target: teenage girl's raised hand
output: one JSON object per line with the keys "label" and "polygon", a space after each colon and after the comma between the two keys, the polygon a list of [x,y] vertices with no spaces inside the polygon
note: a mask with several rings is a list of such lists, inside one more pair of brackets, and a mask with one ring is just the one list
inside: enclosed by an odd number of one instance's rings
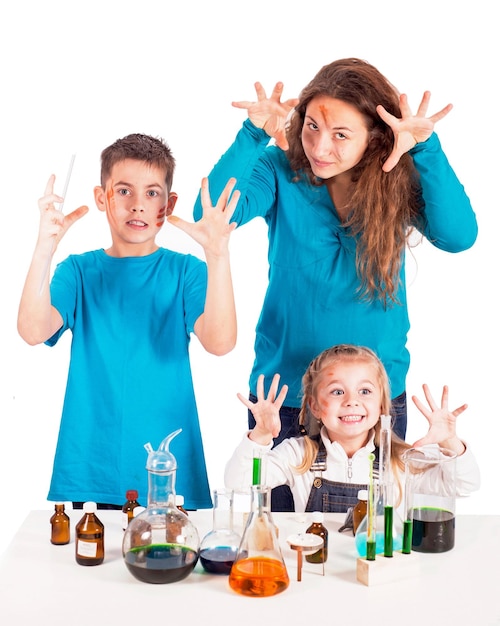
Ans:
{"label": "teenage girl's raised hand", "polygon": [[252,413],[256,421],[256,425],[250,433],[250,439],[262,445],[266,445],[270,443],[273,438],[278,436],[281,429],[281,423],[279,415],[279,411],[285,399],[288,389],[288,385],[284,385],[277,396],[280,375],[275,373],[266,399],[264,392],[264,375],[259,376],[257,382],[257,402],[253,403],[249,399],[238,393],[237,396],[240,400]]}
{"label": "teenage girl's raised hand", "polygon": [[438,444],[445,448],[450,449],[460,455],[465,451],[465,447],[463,443],[456,435],[456,423],[457,417],[467,409],[467,403],[452,411],[448,407],[448,385],[443,387],[441,402],[441,407],[438,406],[434,400],[427,385],[423,384],[423,391],[429,407],[426,407],[416,396],[412,396],[412,400],[420,411],[426,418],[429,423],[429,431],[425,436],[413,444],[416,447],[428,444]]}
{"label": "teenage girl's raised hand", "polygon": [[433,132],[435,124],[446,116],[453,109],[450,103],[440,111],[429,117],[426,117],[431,95],[429,91],[425,91],[418,109],[417,113],[413,115],[409,106],[407,97],[404,93],[400,95],[400,106],[402,117],[399,119],[392,115],[381,105],[377,106],[377,111],[382,120],[392,129],[395,138],[393,151],[383,165],[383,170],[387,172],[391,171],[398,163],[402,155],[406,153],[418,143],[426,141]]}
{"label": "teenage girl's raised hand", "polygon": [[38,201],[38,205],[40,213],[40,221],[37,245],[38,250],[45,250],[49,256],[54,253],[59,242],[70,227],[78,220],[86,214],[90,209],[86,206],[81,206],[65,216],[54,204],[63,202],[63,198],[54,193],[54,189],[55,175],[51,175],[47,183],[44,194]]}
{"label": "teenage girl's raised hand", "polygon": [[277,82],[269,99],[261,83],[257,82],[254,84],[257,96],[257,102],[247,101],[232,102],[232,106],[237,108],[246,109],[250,120],[255,126],[264,130],[270,137],[274,138],[277,145],[284,150],[288,149],[288,144],[285,131],[287,119],[291,110],[298,102],[298,98],[291,99],[281,102],[281,98],[284,86],[282,82]]}

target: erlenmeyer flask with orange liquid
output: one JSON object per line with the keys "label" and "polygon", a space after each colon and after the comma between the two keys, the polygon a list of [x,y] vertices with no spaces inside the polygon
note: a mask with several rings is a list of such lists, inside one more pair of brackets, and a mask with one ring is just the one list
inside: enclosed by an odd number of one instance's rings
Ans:
{"label": "erlenmeyer flask with orange liquid", "polygon": [[270,488],[262,485],[252,485],[252,508],[240,544],[236,558],[232,566],[229,577],[229,585],[236,592],[243,595],[255,597],[264,597],[276,595],[289,587],[289,578],[278,540],[276,527],[273,521],[270,509],[270,502],[271,492]]}

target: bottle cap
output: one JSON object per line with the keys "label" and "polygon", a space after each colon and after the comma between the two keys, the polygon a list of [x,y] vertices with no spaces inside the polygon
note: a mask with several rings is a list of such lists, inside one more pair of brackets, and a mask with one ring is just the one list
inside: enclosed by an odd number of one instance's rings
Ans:
{"label": "bottle cap", "polygon": [[129,500],[136,500],[138,497],[138,491],[136,490],[127,490],[126,493],[126,499]]}
{"label": "bottle cap", "polygon": [[97,505],[96,502],[90,501],[83,503],[83,509],[84,513],[95,513],[97,509]]}
{"label": "bottle cap", "polygon": [[313,523],[322,523],[324,520],[324,516],[323,512],[315,511],[312,514],[312,519]]}
{"label": "bottle cap", "polygon": [[361,490],[359,490],[357,496],[358,500],[366,500],[367,502],[368,496],[368,491],[365,489]]}

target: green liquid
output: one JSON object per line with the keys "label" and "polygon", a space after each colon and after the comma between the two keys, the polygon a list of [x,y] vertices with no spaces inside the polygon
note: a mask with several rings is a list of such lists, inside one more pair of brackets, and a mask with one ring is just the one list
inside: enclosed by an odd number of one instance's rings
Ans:
{"label": "green liquid", "polygon": [[412,546],[414,551],[430,553],[437,553],[449,551],[454,547],[455,537],[455,517],[452,512],[441,509],[426,507],[413,510],[413,523]]}
{"label": "green liquid", "polygon": [[393,506],[384,506],[384,557],[393,557]]}
{"label": "green liquid", "polygon": [[366,544],[366,556],[367,560],[371,561],[375,560],[376,554],[376,542],[374,541],[367,541]]}
{"label": "green liquid", "polygon": [[257,457],[253,457],[253,469],[252,484],[255,485],[260,485],[261,483],[261,459]]}
{"label": "green liquid", "polygon": [[403,523],[403,543],[402,552],[405,554],[410,554],[412,547],[412,535],[413,525],[411,520],[405,520]]}
{"label": "green liquid", "polygon": [[154,544],[146,546],[136,547],[127,552],[125,556],[125,563],[130,572],[139,580],[155,584],[176,582],[185,578],[193,571],[198,559],[198,552],[186,546],[175,544]]}

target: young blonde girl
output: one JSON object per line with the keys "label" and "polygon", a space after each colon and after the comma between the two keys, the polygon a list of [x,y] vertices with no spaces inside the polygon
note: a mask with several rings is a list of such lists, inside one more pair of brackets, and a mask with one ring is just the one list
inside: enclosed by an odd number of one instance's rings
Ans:
{"label": "young blonde girl", "polygon": [[[264,481],[272,488],[286,484],[292,491],[296,511],[344,512],[355,503],[358,491],[367,485],[369,473],[369,454],[378,455],[381,425],[380,414],[390,415],[391,394],[387,373],[380,360],[372,350],[365,347],[343,344],[325,350],[311,362],[302,379],[303,394],[299,420],[302,436],[285,439],[272,450],[273,440],[279,433],[281,428],[279,410],[288,392],[285,384],[278,393],[280,376],[275,374],[266,398],[263,376],[258,379],[257,402],[253,403],[241,394],[237,396],[252,412],[256,422],[255,428],[247,432],[226,466],[225,478],[226,486],[238,490],[247,490],[252,481],[252,459],[257,454],[264,455]],[[438,444],[457,453],[457,495],[466,495],[479,487],[479,471],[474,457],[466,445],[456,434],[456,419],[468,406],[463,405],[453,411],[448,410],[448,388],[444,386],[440,408],[435,402],[428,388],[423,385],[427,406],[414,396],[412,400],[429,422],[428,434],[413,445]],[[402,454],[410,446],[392,432],[391,453],[391,469],[397,488],[397,504],[401,502],[402,496],[401,474],[404,469]]]}

